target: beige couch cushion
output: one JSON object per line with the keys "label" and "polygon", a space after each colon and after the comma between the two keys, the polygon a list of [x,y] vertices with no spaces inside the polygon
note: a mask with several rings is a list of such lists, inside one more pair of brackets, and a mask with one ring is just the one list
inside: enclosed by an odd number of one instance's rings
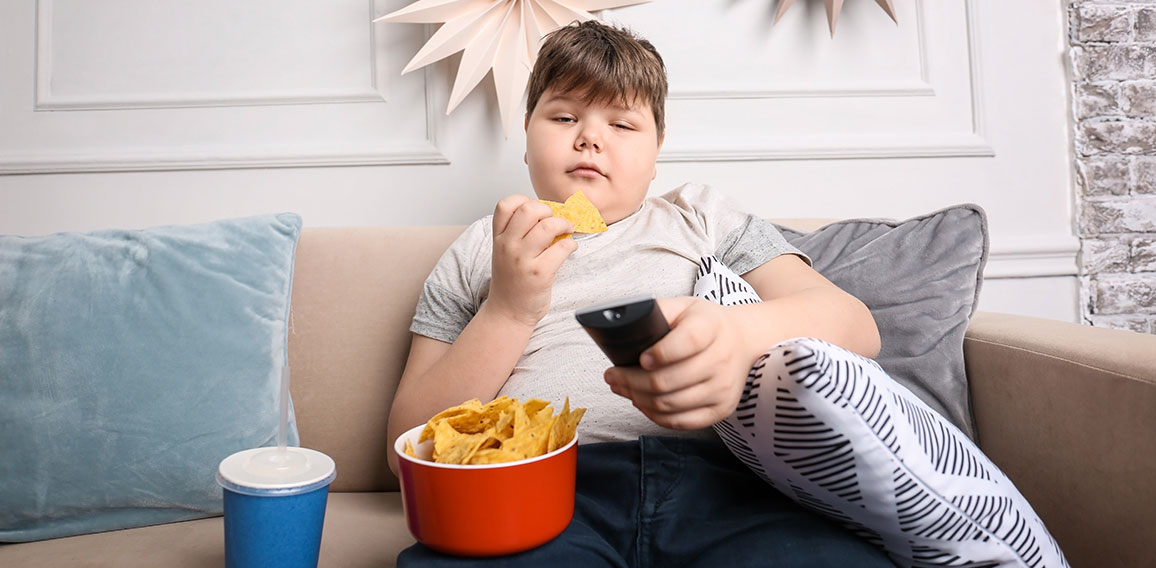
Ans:
{"label": "beige couch cushion", "polygon": [[1150,335],[1077,325],[1030,317],[980,312],[972,319],[965,342],[965,353],[981,448],[1016,484],[1046,523],[1073,566],[1151,566],[1156,543],[1156,411],[1156,340]]}
{"label": "beige couch cushion", "polygon": [[[13,545],[0,545],[0,566],[9,567],[132,568],[143,567],[219,568],[225,564],[223,518],[207,519]],[[414,542],[405,525],[399,493],[330,493],[327,507],[319,566],[337,568],[377,568],[395,566],[397,553]]]}
{"label": "beige couch cushion", "polygon": [[424,280],[439,257],[464,227],[365,228],[311,228],[304,231],[299,241],[293,280],[289,343],[293,398],[302,445],[321,451],[334,458],[338,470],[332,491],[372,491],[397,490],[397,481],[386,465],[386,426],[389,409],[410,345],[409,327]]}

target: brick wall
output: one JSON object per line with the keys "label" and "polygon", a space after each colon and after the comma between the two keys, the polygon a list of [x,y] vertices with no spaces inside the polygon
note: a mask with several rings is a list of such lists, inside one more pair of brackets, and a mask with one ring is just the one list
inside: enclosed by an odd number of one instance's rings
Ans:
{"label": "brick wall", "polygon": [[1072,103],[1075,126],[1074,156],[1077,174],[1077,231],[1081,241],[1081,311],[1084,322],[1094,325],[1156,334],[1156,0],[1070,0],[1068,5],[1072,72]]}

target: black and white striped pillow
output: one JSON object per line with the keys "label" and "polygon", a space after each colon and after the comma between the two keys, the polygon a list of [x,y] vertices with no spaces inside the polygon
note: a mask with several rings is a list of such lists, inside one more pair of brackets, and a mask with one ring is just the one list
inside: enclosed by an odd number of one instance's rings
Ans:
{"label": "black and white striped pillow", "polygon": [[[752,367],[737,411],[714,427],[731,451],[768,483],[796,501],[844,524],[863,538],[883,548],[896,563],[905,566],[1002,566],[1067,567],[1061,550],[1031,506],[1010,481],[966,435],[886,374],[875,362],[818,339],[797,337],[774,346]],[[756,293],[744,280],[711,257],[702,259],[695,295],[726,305],[759,301]]]}

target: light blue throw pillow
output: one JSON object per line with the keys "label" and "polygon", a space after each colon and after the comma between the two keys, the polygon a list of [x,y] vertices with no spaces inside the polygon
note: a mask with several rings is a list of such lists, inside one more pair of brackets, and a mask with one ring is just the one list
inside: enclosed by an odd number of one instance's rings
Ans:
{"label": "light blue throw pillow", "polygon": [[[199,518],[221,514],[221,491],[213,477],[220,460],[239,450],[276,443],[280,375],[287,362],[287,335],[293,262],[302,219],[286,213],[181,226],[59,234],[37,237],[0,236],[0,542],[20,542]],[[292,421],[288,441],[297,445],[296,425]]]}

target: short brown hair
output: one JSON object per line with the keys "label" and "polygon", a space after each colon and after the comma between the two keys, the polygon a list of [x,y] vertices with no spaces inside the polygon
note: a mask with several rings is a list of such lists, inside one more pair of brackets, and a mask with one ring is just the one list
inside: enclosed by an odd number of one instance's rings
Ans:
{"label": "short brown hair", "polygon": [[532,113],[543,93],[549,88],[561,93],[577,92],[586,103],[616,103],[629,106],[639,100],[649,104],[655,119],[658,137],[661,142],[664,132],[664,109],[667,87],[666,69],[660,55],[650,42],[637,36],[630,31],[604,24],[595,19],[562,27],[545,36],[530,77],[527,105],[527,118]]}

